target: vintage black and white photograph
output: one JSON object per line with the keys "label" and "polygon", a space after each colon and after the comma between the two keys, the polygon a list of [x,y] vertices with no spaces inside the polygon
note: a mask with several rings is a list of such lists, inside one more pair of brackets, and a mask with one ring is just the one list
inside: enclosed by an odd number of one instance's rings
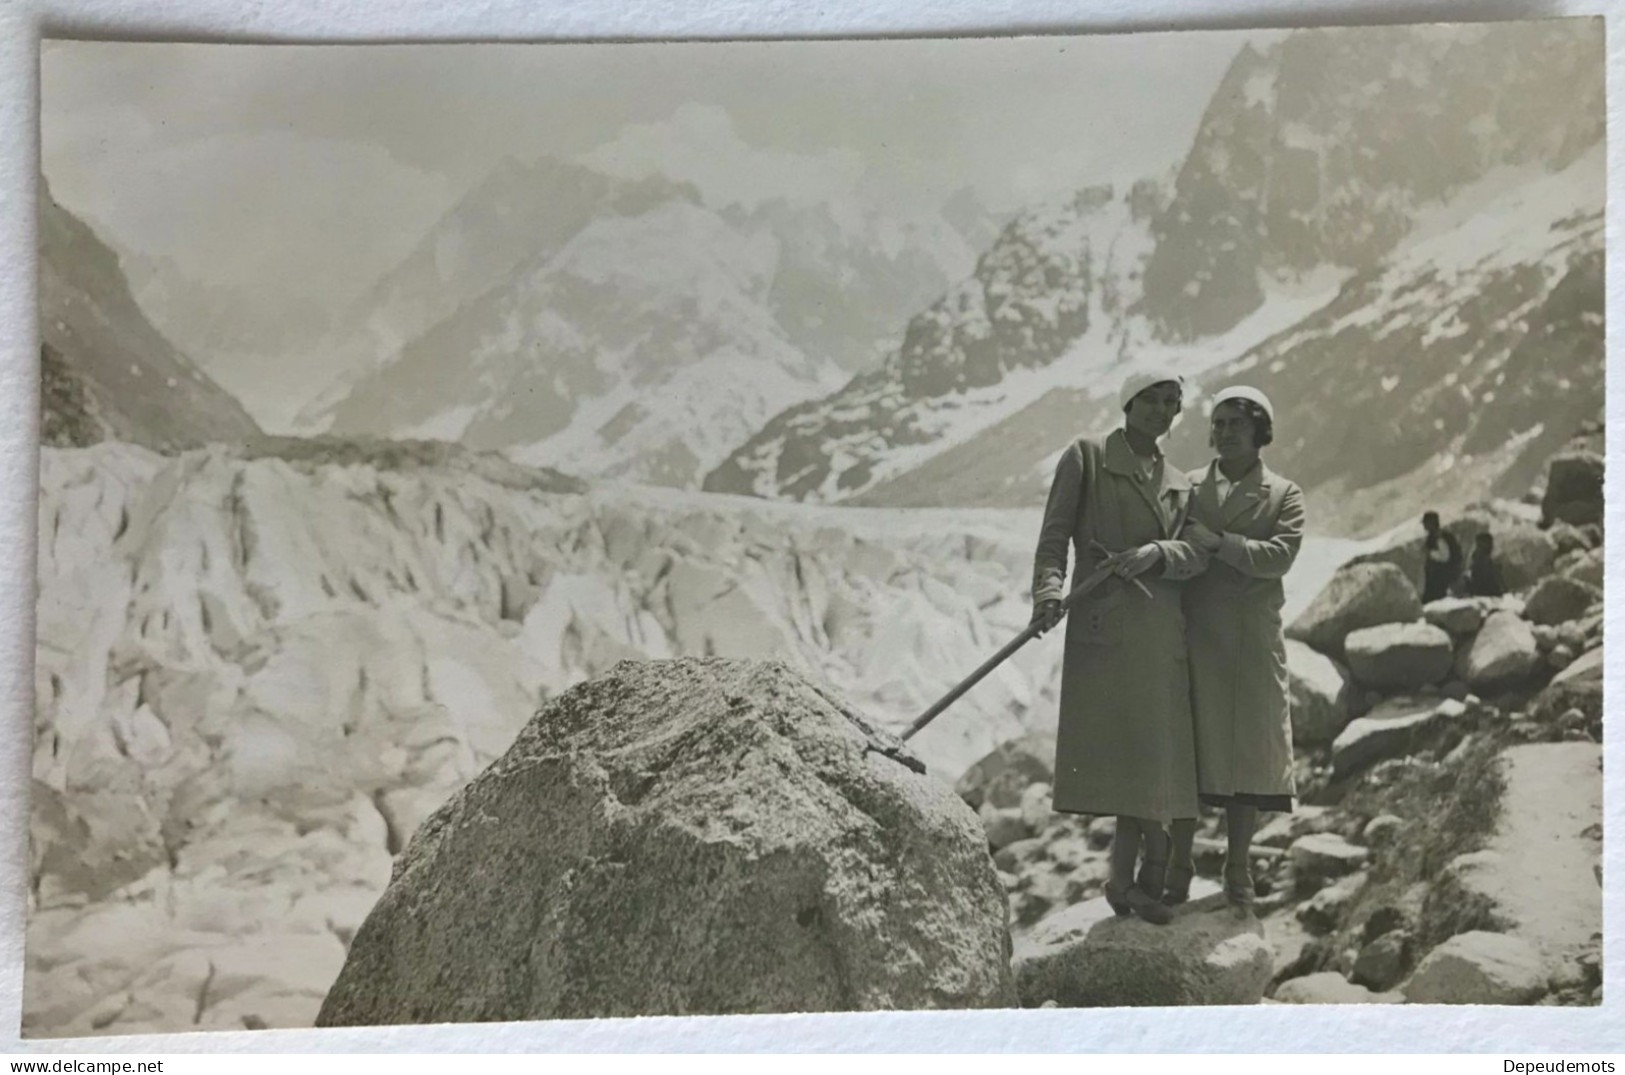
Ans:
{"label": "vintage black and white photograph", "polygon": [[1602,933],[1605,47],[1600,17],[1467,24],[1161,33],[685,43],[322,45],[45,41],[40,51],[38,580],[22,1034],[32,1037],[780,1012],[1357,1004],[1600,1005]]}

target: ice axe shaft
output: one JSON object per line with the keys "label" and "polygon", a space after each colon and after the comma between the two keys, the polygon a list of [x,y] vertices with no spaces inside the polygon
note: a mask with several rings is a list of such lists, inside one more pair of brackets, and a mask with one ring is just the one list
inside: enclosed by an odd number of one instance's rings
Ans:
{"label": "ice axe shaft", "polygon": [[[906,741],[921,730],[994,669],[1039,633],[1037,624],[1030,625],[918,717],[899,738]],[[1080,582],[1059,604],[1063,612],[1068,611],[1074,603],[1101,584],[1115,572],[1116,558],[1109,560]]]}

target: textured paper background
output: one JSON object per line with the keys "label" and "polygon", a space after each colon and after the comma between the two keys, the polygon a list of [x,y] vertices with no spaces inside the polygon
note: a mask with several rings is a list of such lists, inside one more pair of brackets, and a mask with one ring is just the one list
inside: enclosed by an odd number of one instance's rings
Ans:
{"label": "textured paper background", "polygon": [[[1616,702],[1623,661],[1610,658],[1607,669],[1605,924],[1605,1004],[1599,1009],[1262,1006],[1254,1009],[1092,1010],[615,1020],[381,1030],[252,1032],[19,1042],[32,680],[38,341],[35,328],[34,189],[38,166],[37,41],[42,36],[164,40],[317,41],[514,40],[884,36],[1155,31],[1502,19],[1625,12],[1625,0],[1519,2],[1515,0],[1312,0],[1071,0],[690,0],[346,0],[6,0],[0,8],[0,396],[0,674],[0,1051],[31,1049],[56,1052],[587,1051],[1281,1051],[1285,1052],[1442,1051],[1510,1053],[1625,1051],[1625,958],[1620,945],[1625,808]],[[1625,622],[1620,594],[1622,475],[1609,466],[1608,636],[1616,639]],[[1610,194],[1618,191],[1620,102],[1625,66],[1620,26],[1609,25]],[[1610,211],[1607,307],[1609,326],[1625,325],[1614,216]],[[1615,439],[1625,427],[1621,382],[1610,376],[1608,413]],[[1610,367],[1618,364],[1617,330],[1609,334]]]}

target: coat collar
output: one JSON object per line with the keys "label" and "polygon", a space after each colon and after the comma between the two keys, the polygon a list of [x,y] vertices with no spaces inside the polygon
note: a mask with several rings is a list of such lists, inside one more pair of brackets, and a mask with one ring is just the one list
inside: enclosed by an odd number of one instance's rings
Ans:
{"label": "coat collar", "polygon": [[1275,476],[1260,459],[1256,466],[1232,486],[1229,496],[1221,503],[1218,498],[1217,489],[1218,461],[1214,460],[1208,465],[1200,480],[1198,497],[1205,509],[1218,517],[1227,525],[1269,497]]}
{"label": "coat collar", "polygon": [[1192,487],[1189,479],[1183,472],[1167,464],[1166,458],[1159,450],[1156,458],[1162,461],[1160,485],[1153,489],[1143,478],[1139,458],[1129,446],[1124,431],[1120,427],[1107,437],[1103,452],[1103,465],[1108,471],[1126,477],[1156,515],[1166,535],[1172,532],[1174,521],[1179,512],[1179,494],[1188,492]]}

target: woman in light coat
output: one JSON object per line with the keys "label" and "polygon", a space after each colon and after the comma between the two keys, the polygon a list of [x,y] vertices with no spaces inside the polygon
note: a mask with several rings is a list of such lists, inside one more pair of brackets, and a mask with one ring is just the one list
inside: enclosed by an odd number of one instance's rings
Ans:
{"label": "woman in light coat", "polygon": [[[1228,847],[1224,875],[1227,900],[1242,913],[1250,913],[1255,891],[1248,858],[1260,810],[1291,812],[1295,792],[1286,657],[1281,615],[1284,598],[1282,579],[1297,557],[1304,528],[1304,497],[1299,487],[1263,466],[1259,450],[1273,441],[1273,408],[1267,397],[1256,389],[1238,385],[1215,394],[1209,440],[1218,458],[1189,476],[1196,489],[1184,536],[1212,558],[1203,574],[1187,583],[1184,590],[1199,790],[1202,803],[1225,808]],[[1164,900],[1172,905],[1189,898],[1195,819],[1173,825],[1173,847]]]}
{"label": "woman in light coat", "polygon": [[[1120,394],[1125,424],[1102,441],[1081,438],[1067,447],[1057,465],[1035,557],[1033,622],[1044,632],[1061,621],[1069,547],[1074,551],[1078,579],[1109,563],[1115,573],[1074,607],[1066,627],[1053,798],[1055,811],[1117,817],[1105,894],[1114,911],[1165,924],[1173,913],[1161,900],[1167,865],[1170,822],[1198,814],[1194,748],[1180,580],[1199,574],[1206,558],[1179,535],[1188,509],[1191,485],[1180,469],[1167,465],[1157,444],[1181,409],[1182,385],[1176,373],[1157,371],[1129,377]],[[1134,871],[1142,841],[1146,857],[1138,883]]]}

